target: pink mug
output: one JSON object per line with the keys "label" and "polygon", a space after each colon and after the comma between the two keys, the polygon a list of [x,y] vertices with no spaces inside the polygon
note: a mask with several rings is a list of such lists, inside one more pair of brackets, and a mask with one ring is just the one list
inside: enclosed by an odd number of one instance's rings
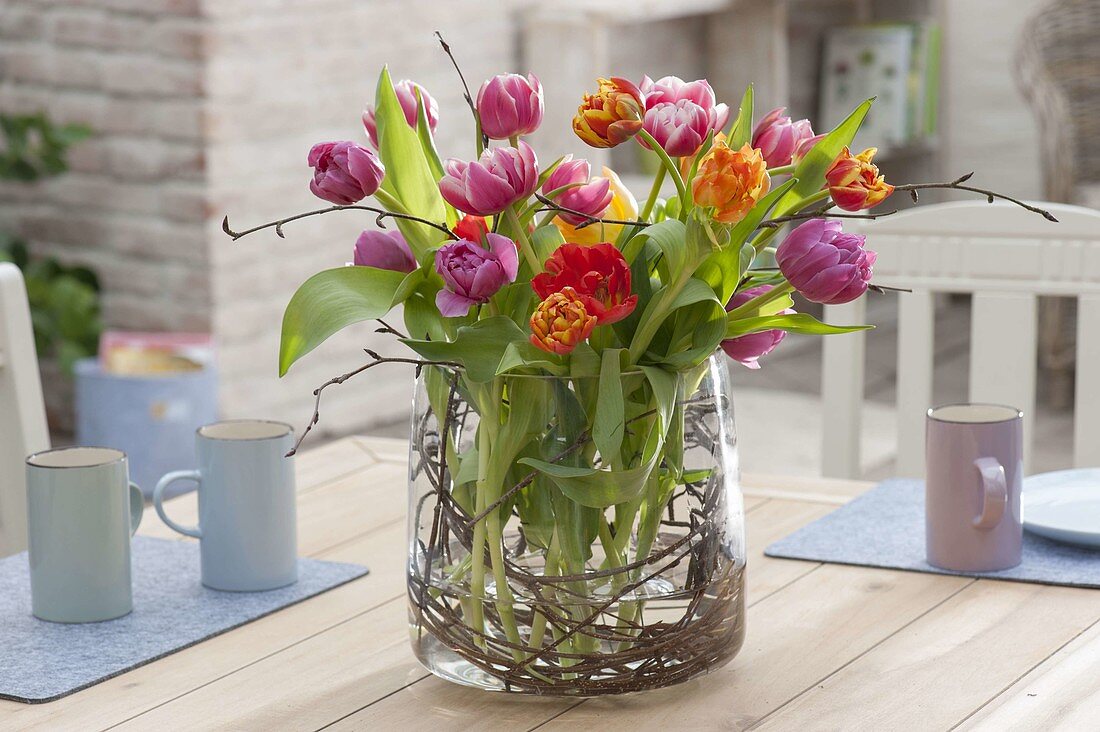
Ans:
{"label": "pink mug", "polygon": [[953,404],[928,409],[926,436],[926,554],[928,563],[941,568],[959,571],[992,571],[1012,568],[1020,563],[1022,548],[1021,493],[1023,472],[1022,457],[1022,413],[1017,408],[991,404]]}

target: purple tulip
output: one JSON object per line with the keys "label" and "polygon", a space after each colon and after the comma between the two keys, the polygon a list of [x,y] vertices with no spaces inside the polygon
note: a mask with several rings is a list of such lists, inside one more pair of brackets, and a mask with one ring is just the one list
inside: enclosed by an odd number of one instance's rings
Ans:
{"label": "purple tulip", "polygon": [[[583,159],[573,159],[573,155],[567,155],[542,185],[542,193],[547,196],[556,189],[573,185],[557,195],[556,203],[562,206],[592,217],[600,217],[610,204],[613,196],[610,186],[610,180],[602,177],[590,178],[590,163]],[[559,217],[575,227],[589,219],[582,216],[566,213],[558,213]]]}
{"label": "purple tulip", "polygon": [[318,197],[339,205],[353,204],[374,193],[379,187],[385,174],[385,168],[374,152],[349,141],[318,143],[312,147],[308,156],[308,164],[314,168],[314,177],[310,184],[311,191]]}
{"label": "purple tulip", "polygon": [[[410,80],[402,80],[394,84],[394,90],[408,124],[415,129],[418,121],[418,103],[415,91],[419,90],[421,98],[425,106],[425,112],[430,132],[434,133],[437,127],[439,111],[437,103],[423,87]],[[373,106],[367,106],[362,116],[362,121],[374,148],[378,149],[377,127],[375,117],[375,110]]]}
{"label": "purple tulip", "polygon": [[[774,350],[786,337],[786,332],[778,329],[772,329],[721,341],[721,348],[732,359],[751,369],[760,369],[758,359]],[[727,312],[731,311],[757,296],[765,293],[773,288],[769,285],[761,285],[736,293],[725,307]],[[785,314],[795,313],[791,308],[781,311]]]}
{"label": "purple tulip", "polygon": [[780,107],[773,110],[763,117],[754,129],[751,144],[753,148],[760,149],[765,161],[769,167],[777,167],[789,165],[792,161],[792,156],[800,143],[815,136],[809,121],[804,119],[793,122],[789,116],[784,115],[785,107]]}
{"label": "purple tulip", "polygon": [[364,230],[358,238],[355,245],[354,260],[355,265],[408,273],[417,269],[418,265],[413,253],[402,234],[396,230],[385,232],[370,230]]}
{"label": "purple tulip", "polygon": [[465,240],[453,241],[443,245],[435,253],[435,269],[444,280],[445,288],[437,293],[436,304],[441,314],[446,317],[465,316],[473,305],[487,302],[501,287],[515,281],[518,269],[518,253],[515,243],[510,239],[502,235],[491,233],[486,235],[490,250],[476,243]]}
{"label": "purple tulip", "polygon": [[872,267],[878,255],[873,251],[865,250],[865,236],[843,233],[840,221],[823,219],[810,219],[793,230],[776,250],[776,261],[780,270],[790,284],[809,300],[824,304],[842,304],[856,299],[866,291],[872,275]]}
{"label": "purple tulip", "polygon": [[478,161],[471,162],[449,159],[444,166],[446,173],[438,184],[443,198],[456,208],[466,213],[484,216],[500,213],[514,203],[529,197],[538,185],[537,159],[531,147],[524,141],[520,141],[517,147],[501,147],[485,150]]}
{"label": "purple tulip", "polygon": [[647,111],[662,103],[676,103],[683,100],[692,101],[706,112],[710,128],[717,132],[724,128],[731,112],[726,104],[717,104],[713,89],[705,79],[688,82],[674,76],[666,76],[655,81],[644,75],[639,87],[645,98]]}
{"label": "purple tulip", "polygon": [[526,77],[516,74],[500,74],[482,84],[477,96],[477,108],[482,130],[489,138],[501,140],[534,132],[542,122],[544,110],[542,88],[538,78],[531,74]]}
{"label": "purple tulip", "polygon": [[[644,128],[661,146],[670,157],[679,157],[692,155],[697,152],[711,129],[710,117],[705,109],[692,101],[684,99],[677,102],[660,102],[647,110],[644,119]],[[649,147],[644,141],[640,141],[643,146]]]}

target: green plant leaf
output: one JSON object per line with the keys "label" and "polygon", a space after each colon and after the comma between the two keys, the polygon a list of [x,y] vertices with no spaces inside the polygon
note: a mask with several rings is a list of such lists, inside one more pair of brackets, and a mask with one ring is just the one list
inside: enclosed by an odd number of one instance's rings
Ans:
{"label": "green plant leaf", "polygon": [[398,294],[407,279],[421,277],[419,270],[410,274],[360,266],[352,266],[326,270],[314,275],[299,287],[288,304],[283,316],[279,363],[280,376],[285,375],[292,364],[342,328],[355,323],[384,316],[399,301]]}
{"label": "green plant leaf", "polygon": [[542,350],[536,347],[528,341],[515,341],[508,344],[498,365],[496,371],[496,375],[502,375],[518,368],[540,368],[557,375],[565,375],[567,371],[561,357]]}
{"label": "green plant leaf", "polygon": [[625,426],[623,389],[620,360],[623,349],[608,348],[602,353],[598,392],[593,429],[593,441],[606,463],[613,464],[618,462]]}
{"label": "green plant leaf", "polygon": [[783,197],[775,207],[775,215],[780,216],[785,215],[795,208],[801,200],[821,190],[825,182],[824,177],[826,171],[845,146],[850,144],[875,99],[871,98],[866,100],[856,107],[851,114],[815,145],[811,149],[796,167],[792,177],[799,181]]}
{"label": "green plant leaf", "polygon": [[737,115],[732,121],[727,138],[727,144],[734,149],[739,149],[745,144],[751,142],[753,121],[754,91],[751,83],[747,88],[742,98]]}
{"label": "green plant leaf", "polygon": [[675,407],[677,394],[678,375],[663,368],[652,366],[640,366],[650,384],[653,392],[655,405],[658,412],[658,417],[662,430],[667,431]]}
{"label": "green plant leaf", "polygon": [[[375,114],[379,144],[379,154],[386,168],[381,189],[398,200],[404,209],[428,220],[443,222],[446,218],[445,204],[438,190],[438,179],[434,175],[417,133],[408,124],[393,87],[387,67],[383,67],[377,84]],[[443,233],[426,225],[406,220],[398,220],[397,225],[404,235],[417,258],[444,239]]]}
{"label": "green plant leaf", "polygon": [[[434,179],[438,182],[444,176],[444,171],[440,157],[436,148],[419,87],[414,90],[418,103],[416,132],[425,160]],[[443,203],[448,227],[453,228],[459,220],[459,216],[456,210],[444,200]]]}
{"label": "green plant leaf", "polygon": [[427,360],[454,362],[463,366],[471,382],[482,383],[489,381],[496,376],[497,369],[510,343],[526,341],[528,336],[509,318],[497,315],[478,321],[472,325],[459,327],[452,341],[435,341],[411,339],[401,339],[404,343]]}
{"label": "green plant leaf", "polygon": [[736,319],[728,322],[725,337],[732,338],[767,330],[777,329],[801,334],[822,335],[842,334],[872,329],[874,325],[860,325],[842,326],[825,324],[806,313],[794,313]]}

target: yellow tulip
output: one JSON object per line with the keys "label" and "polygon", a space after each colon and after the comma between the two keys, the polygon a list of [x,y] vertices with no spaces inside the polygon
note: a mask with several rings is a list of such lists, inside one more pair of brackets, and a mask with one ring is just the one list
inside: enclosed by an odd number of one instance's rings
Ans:
{"label": "yellow tulip", "polygon": [[[579,229],[565,221],[559,216],[553,220],[567,242],[588,245],[604,242],[615,242],[624,225],[596,223]],[[610,189],[613,195],[611,201],[602,218],[622,220],[632,220],[637,218],[639,211],[638,204],[632,193],[627,189],[614,171],[605,166],[602,171],[604,177],[610,179]]]}

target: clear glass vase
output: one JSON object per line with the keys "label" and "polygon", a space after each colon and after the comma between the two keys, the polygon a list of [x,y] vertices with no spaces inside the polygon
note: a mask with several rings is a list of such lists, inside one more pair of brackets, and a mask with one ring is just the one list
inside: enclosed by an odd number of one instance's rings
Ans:
{"label": "clear glass vase", "polygon": [[744,519],[729,380],[724,359],[713,357],[691,372],[671,373],[648,369],[622,374],[616,385],[594,377],[502,376],[478,382],[465,372],[426,366],[417,378],[410,454],[408,595],[411,642],[418,661],[439,677],[480,688],[541,695],[586,696],[631,692],[672,685],[722,666],[738,652],[744,637]]}

